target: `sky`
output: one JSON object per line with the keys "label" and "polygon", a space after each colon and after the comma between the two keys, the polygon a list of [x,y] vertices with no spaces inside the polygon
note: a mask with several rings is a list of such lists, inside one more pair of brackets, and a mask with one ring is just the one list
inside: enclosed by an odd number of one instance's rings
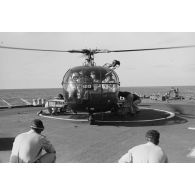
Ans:
{"label": "sky", "polygon": [[[41,32],[12,32],[8,33],[4,32],[0,32],[0,45],[7,46],[32,48],[47,49],[58,49],[63,50],[95,48],[112,50],[163,47],[189,45],[195,45],[195,33],[191,32],[190,33],[184,32],[179,33],[173,32],[138,32],[140,33],[132,32],[80,32],[63,32]],[[97,65],[103,65],[106,63],[110,63],[115,59],[120,61],[121,65],[116,71],[120,80],[121,86],[170,86],[195,85],[195,48],[187,48],[185,49],[162,50],[154,51],[118,53],[100,54],[95,55],[95,61]],[[69,68],[82,65],[84,60],[80,54],[44,52],[26,51],[0,49],[0,89],[39,88],[60,88],[62,79],[65,73]]]}

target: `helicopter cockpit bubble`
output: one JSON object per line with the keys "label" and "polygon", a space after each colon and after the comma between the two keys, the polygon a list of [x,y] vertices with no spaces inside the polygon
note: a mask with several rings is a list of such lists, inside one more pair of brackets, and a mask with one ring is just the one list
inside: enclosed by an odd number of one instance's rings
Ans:
{"label": "helicopter cockpit bubble", "polygon": [[[74,103],[78,108],[80,106],[78,105],[85,107],[91,107],[98,108],[101,104],[101,108],[107,106],[108,102],[107,103],[108,99],[111,103],[116,101],[118,96],[117,97],[117,93],[119,90],[119,80],[117,74],[113,71],[106,67],[98,66],[93,67],[83,66],[78,66],[69,70],[64,76],[62,84],[63,84],[63,88],[65,99],[65,101],[71,105],[72,108]],[[101,103],[104,102],[106,103]]]}

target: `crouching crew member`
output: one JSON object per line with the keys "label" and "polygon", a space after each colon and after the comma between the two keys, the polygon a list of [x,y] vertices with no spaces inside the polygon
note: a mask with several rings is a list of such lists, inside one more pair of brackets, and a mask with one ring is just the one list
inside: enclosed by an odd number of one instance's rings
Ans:
{"label": "crouching crew member", "polygon": [[136,94],[133,94],[133,108],[135,113],[140,112],[140,110],[138,106],[138,104],[142,103],[141,102],[141,98]]}
{"label": "crouching crew member", "polygon": [[129,93],[131,92],[123,91],[119,91],[118,96],[119,98],[122,97],[125,99],[124,108],[124,113],[123,113],[124,115],[128,113],[132,114],[133,116],[135,113],[135,112],[133,108],[133,94]]}
{"label": "crouching crew member", "polygon": [[[46,136],[45,136],[41,134],[44,129],[44,127],[42,121],[38,119],[36,119],[32,121],[30,131],[20,134],[16,137],[13,146],[10,158],[10,163],[54,163],[56,159],[56,152],[54,148],[51,143],[47,140]],[[45,151],[44,154],[41,152]]]}
{"label": "crouching crew member", "polygon": [[124,155],[120,158],[118,162],[121,163],[167,163],[168,161],[167,155],[165,153],[158,144],[159,144],[160,133],[158,131],[154,130],[149,130],[146,134],[145,136],[147,143],[140,145],[136,146],[131,149]]}

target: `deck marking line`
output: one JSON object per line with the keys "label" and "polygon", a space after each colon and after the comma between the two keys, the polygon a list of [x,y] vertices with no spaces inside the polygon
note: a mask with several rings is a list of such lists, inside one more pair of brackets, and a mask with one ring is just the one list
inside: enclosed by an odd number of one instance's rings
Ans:
{"label": "deck marking line", "polygon": [[12,105],[2,98],[0,98],[0,99],[4,102],[10,107],[12,107]]}
{"label": "deck marking line", "polygon": [[195,127],[188,127],[189,130],[195,130]]}
{"label": "deck marking line", "polygon": [[31,105],[31,103],[26,100],[22,98],[19,98],[28,105]]}
{"label": "deck marking line", "polygon": [[59,120],[70,121],[74,121],[85,122],[89,120],[85,119],[68,119],[57,117],[49,116],[45,116],[41,114],[37,114],[40,116],[45,118],[49,118]]}
{"label": "deck marking line", "polygon": [[[97,122],[103,122],[110,123],[114,122],[127,123],[131,123],[144,122],[148,122],[157,121],[169,119],[174,117],[175,115],[175,114],[169,111],[162,110],[158,109],[152,109],[153,110],[164,112],[168,113],[170,115],[167,117],[156,119],[145,120],[129,121],[110,121],[94,120]],[[38,115],[46,118],[50,118],[59,120],[70,121],[76,121],[85,122],[89,120],[85,119],[68,119],[57,117],[49,116],[45,116],[41,114],[38,114]],[[150,109],[152,108],[143,108],[146,109]]]}

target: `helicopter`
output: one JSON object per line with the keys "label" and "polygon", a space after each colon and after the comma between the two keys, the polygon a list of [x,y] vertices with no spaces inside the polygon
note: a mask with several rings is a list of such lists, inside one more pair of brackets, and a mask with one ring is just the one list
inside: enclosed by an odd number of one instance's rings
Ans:
{"label": "helicopter", "polygon": [[72,51],[75,53],[83,53],[86,58],[82,66],[78,66],[68,70],[65,74],[62,81],[63,91],[64,98],[68,105],[75,113],[78,112],[87,111],[91,117],[93,113],[99,112],[103,112],[113,110],[113,111],[117,109],[118,96],[119,88],[120,84],[118,75],[114,70],[120,66],[120,61],[114,60],[111,64],[107,63],[102,66],[96,66],[94,59],[94,54],[108,52],[104,50],[93,50],[85,49],[78,51]]}
{"label": "helicopter", "polygon": [[78,50],[58,50],[40,49],[24,48],[4,46],[0,45],[0,49],[8,49],[25,50],[45,52],[59,52],[78,53],[82,54],[85,58],[83,65],[73,67],[68,70],[64,75],[62,82],[63,100],[57,100],[49,102],[54,104],[49,106],[64,108],[60,110],[66,111],[70,109],[73,113],[82,112],[87,112],[89,115],[89,120],[91,125],[94,121],[93,113],[110,111],[113,112],[117,112],[119,108],[120,97],[117,96],[120,90],[120,83],[119,78],[115,70],[117,68],[121,65],[119,60],[115,60],[111,63],[107,63],[101,66],[97,66],[93,57],[97,54],[105,53],[124,52],[136,52],[158,50],[178,49],[183,48],[195,47],[195,45],[181,46],[169,47],[149,48],[141,49],[119,50],[84,49]]}

